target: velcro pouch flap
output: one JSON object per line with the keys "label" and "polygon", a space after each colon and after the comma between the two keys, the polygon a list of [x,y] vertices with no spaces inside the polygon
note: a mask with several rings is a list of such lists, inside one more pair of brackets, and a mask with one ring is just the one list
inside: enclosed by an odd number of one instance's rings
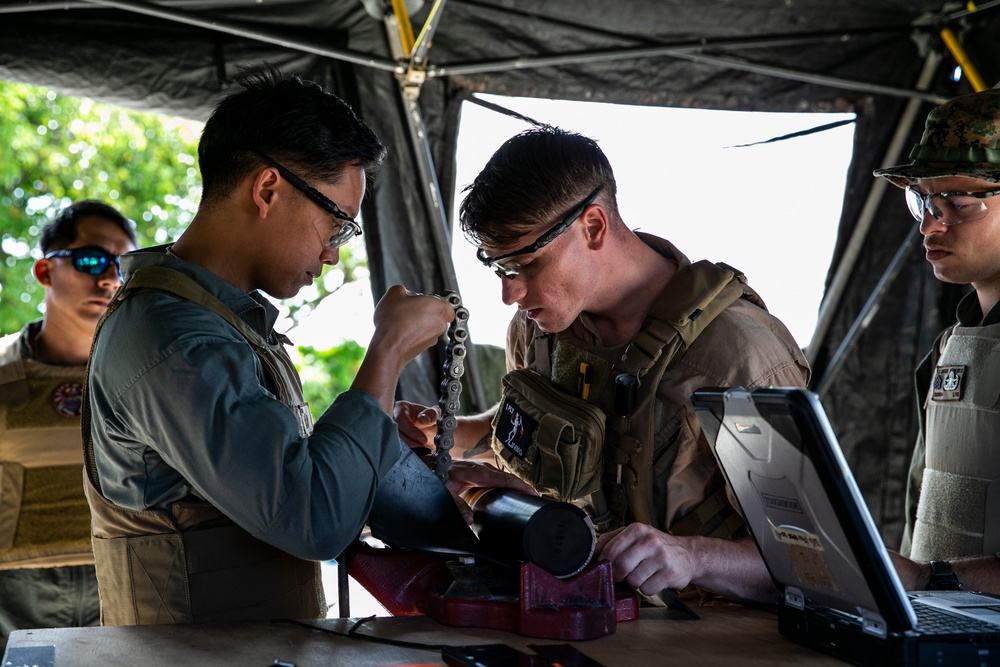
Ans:
{"label": "velcro pouch flap", "polygon": [[543,495],[562,501],[570,501],[584,497],[599,489],[601,482],[602,454],[605,432],[605,414],[599,407],[560,390],[539,374],[528,369],[518,369],[507,374],[503,379],[504,394],[493,422],[493,449],[511,472],[532,485]]}

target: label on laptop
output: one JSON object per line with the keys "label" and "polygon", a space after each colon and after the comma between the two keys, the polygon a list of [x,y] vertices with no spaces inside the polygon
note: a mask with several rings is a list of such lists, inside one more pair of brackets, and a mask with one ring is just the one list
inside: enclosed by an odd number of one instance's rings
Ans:
{"label": "label on laptop", "polygon": [[935,369],[935,373],[932,384],[932,400],[937,401],[956,401],[961,400],[962,392],[962,382],[965,370],[965,366],[940,366]]}
{"label": "label on laptop", "polygon": [[821,588],[833,591],[838,591],[824,559],[824,548],[819,536],[798,528],[789,526],[772,526],[772,533],[775,540],[783,545],[796,575],[803,584],[815,588]]}
{"label": "label on laptop", "polygon": [[802,514],[802,509],[799,503],[798,499],[770,494],[761,492],[760,497],[766,507]]}
{"label": "label on laptop", "polygon": [[7,648],[4,665],[8,665],[12,667],[54,667],[55,663],[55,645],[43,645],[41,646],[11,647]]}

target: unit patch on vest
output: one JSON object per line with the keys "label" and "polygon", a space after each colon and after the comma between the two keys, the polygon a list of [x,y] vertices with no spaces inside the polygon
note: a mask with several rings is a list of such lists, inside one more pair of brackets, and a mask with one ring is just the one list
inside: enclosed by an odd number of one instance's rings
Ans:
{"label": "unit patch on vest", "polygon": [[57,413],[67,418],[78,417],[81,415],[83,390],[82,384],[78,382],[67,382],[58,386],[52,394],[52,404]]}
{"label": "unit patch on vest", "polygon": [[932,384],[932,400],[939,401],[957,401],[961,399],[962,389],[962,380],[964,376],[965,366],[941,366],[936,368]]}
{"label": "unit patch on vest", "polygon": [[526,454],[537,426],[537,423],[514,404],[509,401],[505,401],[500,408],[500,414],[495,432],[495,437],[510,452],[523,460]]}

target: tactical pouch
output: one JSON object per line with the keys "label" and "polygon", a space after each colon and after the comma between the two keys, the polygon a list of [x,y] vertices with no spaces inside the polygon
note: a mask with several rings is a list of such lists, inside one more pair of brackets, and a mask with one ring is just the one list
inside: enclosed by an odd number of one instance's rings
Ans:
{"label": "tactical pouch", "polygon": [[602,455],[605,433],[605,413],[598,406],[568,394],[552,385],[546,378],[529,369],[517,369],[503,377],[503,395],[492,425],[493,433],[492,448],[511,472],[533,486],[541,495],[561,501],[570,501],[585,497],[599,489],[602,481]]}

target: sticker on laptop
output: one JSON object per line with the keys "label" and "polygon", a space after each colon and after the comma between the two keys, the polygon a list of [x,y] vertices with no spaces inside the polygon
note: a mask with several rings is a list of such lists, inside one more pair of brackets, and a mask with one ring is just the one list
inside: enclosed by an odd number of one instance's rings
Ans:
{"label": "sticker on laptop", "polygon": [[793,526],[772,526],[772,533],[775,540],[783,545],[796,575],[802,584],[815,588],[820,588],[832,591],[838,591],[824,559],[824,548],[820,536]]}

